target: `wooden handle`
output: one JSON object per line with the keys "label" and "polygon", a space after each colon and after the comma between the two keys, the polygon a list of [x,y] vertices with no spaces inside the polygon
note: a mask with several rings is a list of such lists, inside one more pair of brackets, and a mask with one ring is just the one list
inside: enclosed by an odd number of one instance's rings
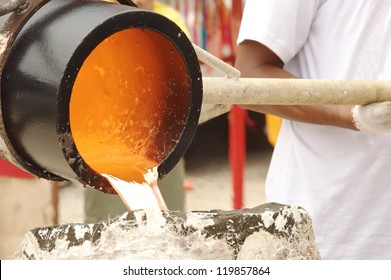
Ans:
{"label": "wooden handle", "polygon": [[374,81],[352,80],[322,80],[300,79],[273,79],[251,78],[239,78],[203,77],[203,103],[208,104],[250,104],[254,105],[259,104],[292,105],[329,104],[362,105],[375,102],[384,101],[391,101],[391,81]]}

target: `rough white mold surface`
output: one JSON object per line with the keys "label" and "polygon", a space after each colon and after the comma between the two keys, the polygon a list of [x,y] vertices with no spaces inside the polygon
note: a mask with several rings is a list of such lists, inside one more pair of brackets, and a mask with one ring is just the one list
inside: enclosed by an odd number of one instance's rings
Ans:
{"label": "rough white mold surface", "polygon": [[141,210],[126,213],[114,219],[95,224],[71,224],[34,229],[27,233],[20,247],[14,255],[14,259],[156,259],[289,259],[321,259],[315,242],[312,227],[312,222],[307,212],[301,207],[271,203],[248,209],[225,211],[218,210],[183,212],[175,211]]}

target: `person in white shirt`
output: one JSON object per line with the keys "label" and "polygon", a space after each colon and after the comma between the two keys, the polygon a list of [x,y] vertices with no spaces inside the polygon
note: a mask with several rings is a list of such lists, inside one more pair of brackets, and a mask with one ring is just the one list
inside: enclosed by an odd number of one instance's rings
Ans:
{"label": "person in white shirt", "polygon": [[[316,242],[323,259],[391,259],[391,148],[391,102],[379,102],[361,106],[357,105],[249,105],[243,107],[251,110],[284,118],[274,152],[266,181],[267,201],[298,205],[306,209],[313,219]],[[238,47],[235,67],[241,71],[243,77],[360,80],[391,80],[391,2],[386,0],[369,1],[365,0],[246,0],[238,41]]]}

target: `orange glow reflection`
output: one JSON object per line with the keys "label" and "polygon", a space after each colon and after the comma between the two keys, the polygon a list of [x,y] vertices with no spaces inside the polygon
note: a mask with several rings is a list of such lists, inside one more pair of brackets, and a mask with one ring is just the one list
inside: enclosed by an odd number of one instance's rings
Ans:
{"label": "orange glow reflection", "polygon": [[73,88],[70,104],[70,122],[72,134],[78,151],[88,165],[100,174],[109,174],[126,181],[143,182],[146,171],[160,164],[172,150],[176,144],[184,128],[187,116],[190,97],[190,87],[186,65],[181,55],[171,41],[157,32],[150,29],[132,28],[111,35],[96,47],[87,58],[80,69]]}

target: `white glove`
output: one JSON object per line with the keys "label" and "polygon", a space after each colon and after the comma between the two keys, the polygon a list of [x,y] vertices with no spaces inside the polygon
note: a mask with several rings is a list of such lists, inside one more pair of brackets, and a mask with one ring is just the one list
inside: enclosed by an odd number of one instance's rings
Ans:
{"label": "white glove", "polygon": [[366,105],[356,105],[352,108],[352,112],[353,122],[356,128],[360,131],[366,134],[370,134],[383,133],[391,132],[391,104],[390,100],[385,102],[381,102],[373,103]]}

